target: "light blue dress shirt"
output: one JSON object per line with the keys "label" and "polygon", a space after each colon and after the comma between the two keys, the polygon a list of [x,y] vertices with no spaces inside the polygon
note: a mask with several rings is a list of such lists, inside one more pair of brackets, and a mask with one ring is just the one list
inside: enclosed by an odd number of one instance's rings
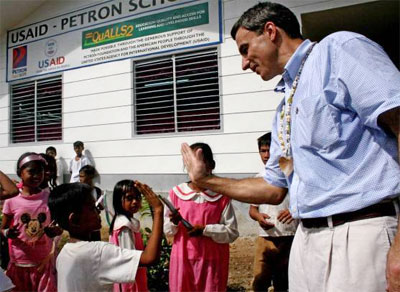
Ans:
{"label": "light blue dress shirt", "polygon": [[340,213],[354,211],[393,197],[400,196],[400,167],[396,157],[398,153],[396,139],[387,135],[377,124],[378,116],[385,111],[400,106],[400,73],[380,46],[361,35],[348,32],[339,32],[330,35],[315,45],[304,66],[292,104],[291,140],[294,163],[294,171],[288,178],[281,172],[278,162],[282,152],[280,148],[277,134],[280,123],[279,113],[290,93],[292,84],[304,56],[312,43],[308,39],[300,45],[285,67],[281,81],[275,90],[285,92],[285,98],[278,107],[273,123],[271,149],[271,156],[267,164],[264,179],[273,185],[290,189],[290,210],[294,218],[308,218],[323,217]]}

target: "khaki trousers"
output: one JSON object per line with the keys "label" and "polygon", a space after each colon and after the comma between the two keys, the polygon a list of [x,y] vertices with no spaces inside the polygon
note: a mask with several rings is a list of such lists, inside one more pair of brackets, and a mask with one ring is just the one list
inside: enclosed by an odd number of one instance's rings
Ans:
{"label": "khaki trousers", "polygon": [[395,236],[397,228],[397,217],[380,217],[355,221],[332,227],[306,229],[300,222],[294,239],[290,256],[289,269],[289,292],[330,292],[351,291],[374,292],[385,291],[386,285],[385,273],[387,253]]}

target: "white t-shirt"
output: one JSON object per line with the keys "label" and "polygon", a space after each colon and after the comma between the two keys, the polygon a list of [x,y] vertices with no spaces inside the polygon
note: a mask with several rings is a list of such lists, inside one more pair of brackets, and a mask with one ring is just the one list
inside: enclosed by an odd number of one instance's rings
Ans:
{"label": "white t-shirt", "polygon": [[58,158],[56,159],[57,169],[57,181],[56,179],[57,185],[63,184],[64,182],[64,177],[63,179],[64,171],[63,164],[61,160]]}
{"label": "white t-shirt", "polygon": [[[289,224],[280,222],[277,218],[280,212],[284,210],[289,209],[289,194],[287,194],[284,200],[278,205],[263,204],[257,205],[253,205],[258,207],[259,212],[269,215],[270,217],[267,221],[272,223],[276,226],[267,230],[266,230],[259,226],[259,236],[264,237],[273,237],[288,236],[292,236],[295,234],[298,224],[298,220],[295,220]],[[264,168],[260,173],[255,176],[257,177],[263,177],[265,170]]]}
{"label": "white t-shirt", "polygon": [[91,160],[90,162],[89,158],[84,155],[82,155],[80,159],[77,161],[74,156],[70,161],[69,168],[71,175],[70,183],[79,182],[79,172],[82,167],[88,165],[92,165]]}
{"label": "white t-shirt", "polygon": [[58,256],[56,265],[58,276],[58,292],[85,291],[112,291],[113,283],[125,283],[134,282],[142,251],[136,250],[123,249],[110,243],[98,241],[93,242],[82,241],[74,243],[67,243],[63,248]]}

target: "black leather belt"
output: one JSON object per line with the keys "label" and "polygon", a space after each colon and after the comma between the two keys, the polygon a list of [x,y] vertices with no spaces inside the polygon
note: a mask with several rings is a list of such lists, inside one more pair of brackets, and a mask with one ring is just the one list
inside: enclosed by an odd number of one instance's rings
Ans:
{"label": "black leather belt", "polygon": [[[332,225],[335,226],[343,224],[349,222],[371,218],[386,216],[396,216],[396,212],[393,201],[387,201],[389,202],[380,203],[373,205],[367,207],[356,211],[332,215]],[[301,219],[303,226],[307,228],[315,228],[328,227],[328,217],[321,217],[317,218],[313,218]]]}

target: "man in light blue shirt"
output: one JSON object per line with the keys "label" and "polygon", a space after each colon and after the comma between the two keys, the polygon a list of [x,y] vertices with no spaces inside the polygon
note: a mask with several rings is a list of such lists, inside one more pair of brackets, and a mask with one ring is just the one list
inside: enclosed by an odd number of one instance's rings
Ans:
{"label": "man in light blue shirt", "polygon": [[[301,219],[291,251],[289,271],[289,291],[384,291],[387,283],[390,291],[400,291],[400,232],[397,232],[398,198],[400,191],[399,141],[400,137],[400,73],[380,46],[361,35],[348,32],[333,33],[316,45],[302,38],[297,20],[293,13],[282,5],[266,2],[257,5],[245,12],[233,27],[231,33],[237,44],[242,57],[242,68],[254,71],[264,80],[269,80],[278,75],[282,75],[282,79],[275,90],[285,92],[285,98],[278,107],[272,130],[271,156],[267,164],[264,178],[235,180],[205,175],[199,152],[192,152],[186,143],[182,147],[182,154],[191,178],[196,184],[239,200],[252,203],[280,203],[290,189],[290,210],[293,217]],[[386,254],[390,251],[387,265],[388,284],[385,278]]]}

